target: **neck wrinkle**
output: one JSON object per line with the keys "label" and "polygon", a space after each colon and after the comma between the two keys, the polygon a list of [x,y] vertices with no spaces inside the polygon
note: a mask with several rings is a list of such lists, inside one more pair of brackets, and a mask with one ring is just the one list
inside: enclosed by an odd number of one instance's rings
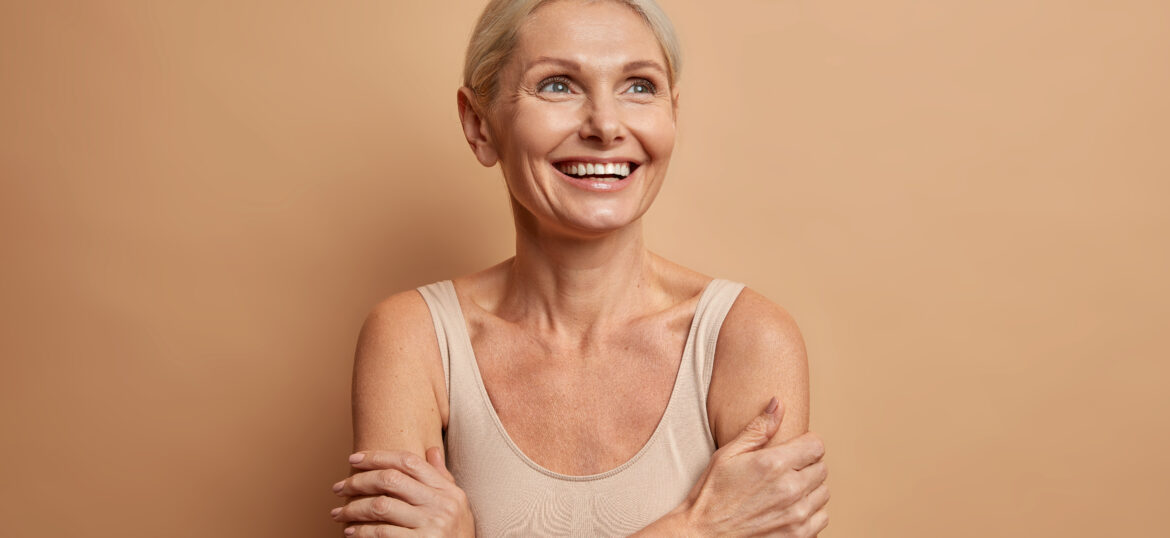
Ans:
{"label": "neck wrinkle", "polygon": [[616,326],[624,324],[645,312],[646,304],[654,304],[649,295],[657,285],[653,256],[644,246],[641,219],[619,230],[599,237],[585,238],[535,233],[517,226],[516,255],[512,260],[499,315],[511,321],[535,325],[534,329],[550,333],[558,339],[584,344]]}

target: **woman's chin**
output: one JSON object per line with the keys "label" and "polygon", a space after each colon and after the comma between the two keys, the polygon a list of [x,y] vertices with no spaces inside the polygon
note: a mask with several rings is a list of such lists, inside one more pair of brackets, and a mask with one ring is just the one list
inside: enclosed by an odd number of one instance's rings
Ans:
{"label": "woman's chin", "polygon": [[647,208],[631,200],[611,200],[600,202],[595,200],[586,203],[550,204],[533,204],[533,209],[528,209],[528,204],[514,203],[514,209],[524,208],[523,214],[517,214],[519,225],[537,234],[552,233],[557,235],[562,234],[579,237],[595,237],[608,235],[639,226],[641,217]]}
{"label": "woman's chin", "polygon": [[606,235],[624,230],[636,225],[639,221],[640,214],[630,213],[616,214],[610,213],[576,216],[564,216],[560,221],[563,226],[578,233],[595,236]]}

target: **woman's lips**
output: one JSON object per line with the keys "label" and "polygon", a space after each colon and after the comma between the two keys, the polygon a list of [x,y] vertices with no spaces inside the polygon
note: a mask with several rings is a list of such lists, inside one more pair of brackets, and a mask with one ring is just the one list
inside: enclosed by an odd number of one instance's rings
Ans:
{"label": "woman's lips", "polygon": [[586,162],[564,161],[556,163],[557,168],[562,172],[573,177],[594,176],[602,176],[601,179],[620,179],[629,175],[634,167],[635,169],[638,164],[626,161],[608,162]]}
{"label": "woman's lips", "polygon": [[[619,162],[595,163],[575,161],[563,161],[551,165],[560,177],[575,187],[592,192],[615,192],[627,188],[640,165],[636,163],[623,161]],[[585,177],[576,177],[581,174]]]}

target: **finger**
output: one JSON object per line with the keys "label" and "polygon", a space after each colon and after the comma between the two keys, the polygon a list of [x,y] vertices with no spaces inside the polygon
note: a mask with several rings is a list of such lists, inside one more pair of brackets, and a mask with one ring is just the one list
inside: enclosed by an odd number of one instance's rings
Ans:
{"label": "finger", "polygon": [[369,470],[391,468],[401,468],[405,466],[406,462],[419,459],[417,455],[409,451],[395,450],[369,450],[367,451],[359,451],[349,456],[349,462],[353,468],[360,470]]}
{"label": "finger", "polygon": [[415,529],[423,522],[425,516],[420,509],[402,500],[386,496],[376,496],[356,499],[348,503],[339,510],[335,509],[330,513],[335,521],[344,522],[364,522],[387,523]]}
{"label": "finger", "polygon": [[801,532],[800,536],[805,536],[815,538],[817,534],[826,528],[829,522],[829,516],[827,507],[823,506],[806,520],[801,527]]}
{"label": "finger", "polygon": [[827,484],[822,483],[812,491],[806,498],[812,511],[814,513],[826,506],[830,499],[830,491]]}
{"label": "finger", "polygon": [[827,466],[824,461],[820,461],[795,472],[801,485],[802,494],[807,495],[818,488],[824,485],[828,473]]}
{"label": "finger", "polygon": [[426,458],[429,463],[446,478],[453,483],[456,481],[445,465],[445,460],[442,449],[438,447],[429,447],[426,452]]}
{"label": "finger", "polygon": [[349,460],[353,468],[361,470],[386,469],[397,469],[407,474],[429,486],[437,488],[447,485],[445,477],[418,455],[407,451],[364,451],[353,454]]}
{"label": "finger", "polygon": [[417,506],[429,503],[436,496],[433,488],[422,483],[411,476],[397,469],[381,469],[358,473],[342,481],[342,486],[337,495],[346,497],[369,496],[379,496],[383,495],[392,496]]}
{"label": "finger", "polygon": [[393,538],[413,536],[415,533],[409,529],[397,526],[382,524],[358,524],[349,525],[344,532],[347,537],[356,538]]}
{"label": "finger", "polygon": [[748,423],[738,436],[723,447],[728,455],[733,456],[758,449],[766,444],[769,439],[778,431],[784,412],[784,406],[777,398],[773,397],[763,412]]}
{"label": "finger", "polygon": [[800,470],[821,460],[825,454],[825,448],[823,443],[817,435],[811,432],[807,432],[779,445],[763,448],[760,452],[774,458],[778,458],[784,466],[796,470]]}
{"label": "finger", "polygon": [[[809,520],[829,501],[829,487],[822,485],[790,506],[784,509],[781,519],[782,525],[794,530],[798,529],[805,530]],[[800,537],[806,534],[799,534]]]}

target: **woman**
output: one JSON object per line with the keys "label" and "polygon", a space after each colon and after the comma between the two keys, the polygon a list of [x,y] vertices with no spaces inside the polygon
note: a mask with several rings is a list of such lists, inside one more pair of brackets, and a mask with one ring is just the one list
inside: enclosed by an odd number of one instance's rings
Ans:
{"label": "woman", "polygon": [[374,308],[359,336],[354,375],[355,474],[333,487],[350,502],[332,512],[351,536],[602,535],[765,534],[812,537],[827,524],[823,445],[808,429],[807,363],[799,330],[785,311],[741,284],[705,276],[654,255],[644,246],[641,219],[663,183],[674,143],[678,98],[678,47],[668,20],[652,0],[493,0],[483,13],[472,39],[458,105],[464,133],[474,155],[486,167],[500,163],[511,198],[517,237],[515,257],[477,273],[394,295]]}

